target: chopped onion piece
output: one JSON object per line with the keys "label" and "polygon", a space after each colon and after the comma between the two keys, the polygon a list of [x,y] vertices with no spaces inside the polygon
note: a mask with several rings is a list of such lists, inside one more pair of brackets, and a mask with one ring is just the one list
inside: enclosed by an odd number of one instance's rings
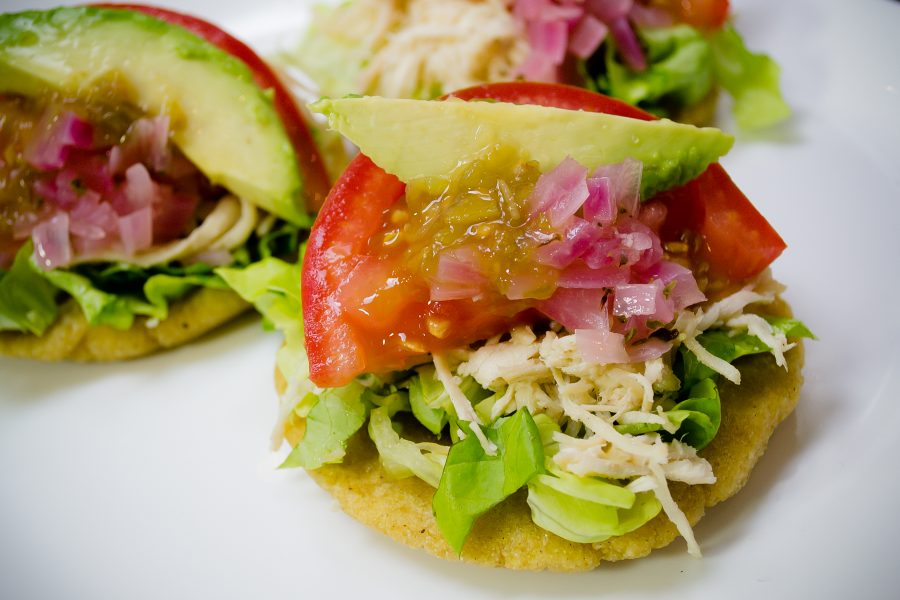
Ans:
{"label": "chopped onion piece", "polygon": [[569,43],[569,48],[570,52],[579,58],[586,59],[595,53],[602,43],[609,31],[607,26],[593,15],[588,14],[582,18],[571,33]]}
{"label": "chopped onion piece", "polygon": [[645,56],[636,35],[627,18],[623,16],[611,21],[607,21],[610,27],[611,33],[616,42],[616,46],[626,65],[633,70],[640,72],[646,70],[647,65]]}
{"label": "chopped onion piece", "polygon": [[567,157],[553,169],[540,176],[531,195],[528,200],[530,216],[547,213],[553,227],[558,227],[567,222],[568,218],[575,214],[588,198],[589,193],[586,181],[587,170],[571,157]]}
{"label": "chopped onion piece", "polygon": [[152,245],[153,237],[153,213],[150,205],[140,209],[118,219],[119,234],[126,253],[132,255],[148,248]]}
{"label": "chopped onion piece", "polygon": [[47,271],[66,265],[71,261],[72,251],[69,236],[69,215],[61,211],[47,221],[38,224],[32,231],[32,238],[34,245],[34,260],[40,268]]}
{"label": "chopped onion piece", "polygon": [[36,134],[27,145],[24,151],[24,157],[27,163],[40,170],[49,170],[62,168],[72,148],[87,149],[93,146],[93,126],[70,111],[66,111],[60,114],[51,116],[45,116],[38,125],[38,130]]}
{"label": "chopped onion piece", "polygon": [[594,364],[618,364],[627,363],[631,360],[625,348],[624,335],[600,329],[575,329],[576,344],[585,361]]}
{"label": "chopped onion piece", "polygon": [[632,8],[633,0],[587,0],[586,5],[587,12],[596,16],[604,22],[608,23],[626,16]]}
{"label": "chopped onion piece", "polygon": [[589,195],[583,206],[583,214],[585,219],[591,222],[606,225],[612,224],[615,221],[617,213],[615,202],[612,193],[610,181],[608,177],[592,177],[587,180],[587,184]]}
{"label": "chopped onion piece", "polygon": [[603,295],[595,290],[581,289],[557,289],[553,296],[538,303],[537,308],[548,317],[570,330],[585,329],[608,328],[608,318],[603,300]]}

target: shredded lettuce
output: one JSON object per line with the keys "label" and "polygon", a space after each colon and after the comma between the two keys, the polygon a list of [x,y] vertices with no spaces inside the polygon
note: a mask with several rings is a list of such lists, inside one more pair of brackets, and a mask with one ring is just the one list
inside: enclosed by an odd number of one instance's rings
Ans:
{"label": "shredded lettuce", "polygon": [[[456,415],[449,397],[442,383],[438,380],[433,365],[426,365],[416,369],[416,375],[409,382],[410,401],[412,412],[422,425],[439,437],[443,429],[448,423],[456,421]],[[471,377],[463,377],[460,382],[460,389],[474,405],[491,394],[485,390]]]}
{"label": "shredded lettuce", "polygon": [[522,487],[536,475],[544,471],[544,455],[540,433],[528,410],[523,408],[510,417],[499,420],[485,429],[485,434],[498,448],[496,455],[488,455],[474,435],[470,433],[451,447],[433,501],[433,508],[439,529],[455,551],[460,552],[477,518]]}
{"label": "shredded lettuce", "polygon": [[[634,494],[623,488],[598,479],[569,476],[564,479],[548,475],[540,475],[529,481],[527,501],[531,509],[533,521],[539,526],[568,540],[583,543],[594,543],[603,541],[611,537],[622,535],[639,527],[657,515],[662,507],[651,491]],[[631,494],[631,501],[626,507],[622,505],[627,494]]]}
{"label": "shredded lettuce", "polygon": [[698,30],[686,25],[678,25],[672,27],[639,29],[639,35],[646,54],[648,66],[643,72],[633,71],[620,61],[613,41],[609,40],[605,45],[605,72],[595,79],[596,89],[661,116],[670,116],[683,107],[695,104],[703,99],[713,87],[713,68],[712,53],[708,42]]}
{"label": "shredded lettuce", "polygon": [[[699,450],[710,443],[717,433],[721,422],[721,402],[717,387],[713,378],[707,378],[696,383],[689,390],[685,399],[663,414],[672,424],[679,427],[673,437]],[[624,434],[638,435],[663,430],[662,426],[655,423],[616,424],[616,430]]]}
{"label": "shredded lettuce", "polygon": [[371,411],[368,429],[369,434],[376,446],[383,466],[389,475],[395,478],[402,478],[415,475],[433,487],[438,487],[443,466],[441,462],[431,453],[422,451],[420,445],[400,437],[394,428],[387,407],[380,407]]}
{"label": "shredded lettuce", "polygon": [[345,454],[348,441],[363,425],[368,417],[370,405],[362,399],[364,388],[359,383],[353,382],[345,387],[325,389],[318,396],[318,400],[306,417],[306,429],[303,439],[293,450],[280,467],[284,468],[301,467],[308,469],[317,469],[325,464],[341,462]]}
{"label": "shredded lettuce", "polygon": [[710,39],[716,80],[734,99],[733,113],[738,126],[746,130],[758,129],[768,127],[784,120],[790,116],[790,109],[782,96],[779,85],[780,67],[767,55],[750,52],[737,32],[731,25],[727,25],[720,30],[714,33]]}
{"label": "shredded lettuce", "polygon": [[[733,332],[723,329],[708,330],[697,337],[697,341],[712,354],[730,363],[743,356],[770,352],[770,348],[755,336],[745,332]],[[674,368],[685,389],[691,388],[702,380],[715,377],[717,373],[698,360],[696,356],[682,345],[679,349],[679,355]],[[782,332],[790,339],[814,337],[811,331],[800,321],[790,318],[764,316],[777,332]]]}
{"label": "shredded lettuce", "polygon": [[9,271],[0,278],[0,330],[20,331],[40,335],[56,320],[58,313],[56,301],[57,291],[51,283],[44,278],[39,270],[32,262],[33,244],[29,241],[19,250]]}

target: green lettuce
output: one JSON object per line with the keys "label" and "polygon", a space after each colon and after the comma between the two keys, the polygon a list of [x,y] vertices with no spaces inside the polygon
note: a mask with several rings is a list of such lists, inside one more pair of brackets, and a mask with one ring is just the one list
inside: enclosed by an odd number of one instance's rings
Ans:
{"label": "green lettuce", "polygon": [[19,250],[9,271],[0,277],[0,330],[20,331],[40,335],[55,321],[58,315],[58,309],[56,301],[57,291],[32,262],[33,245],[30,241]]}
{"label": "green lettuce", "polygon": [[[697,341],[707,350],[714,355],[730,363],[743,356],[770,352],[772,350],[758,338],[745,331],[735,333],[722,329],[708,330],[697,337]],[[681,346],[675,367],[676,373],[682,381],[683,389],[689,389],[702,380],[716,377],[716,372],[700,362],[694,354],[684,346]],[[788,339],[813,338],[812,332],[800,321],[790,318],[764,316],[777,332],[783,332]]]}
{"label": "green lettuce", "polygon": [[[687,397],[662,415],[678,428],[673,437],[699,450],[710,443],[717,433],[721,422],[721,403],[717,387],[713,378],[708,378],[695,383],[687,393]],[[625,434],[637,435],[662,430],[662,426],[655,423],[616,424],[616,430]]]}
{"label": "green lettuce", "polygon": [[766,55],[750,52],[737,32],[731,25],[727,25],[720,30],[714,33],[710,39],[716,80],[734,99],[733,113],[737,123],[742,129],[749,130],[767,127],[782,121],[790,116],[790,109],[782,97],[779,85],[780,69],[776,62]]}
{"label": "green lettuce", "polygon": [[347,442],[362,427],[369,415],[370,405],[363,400],[363,386],[355,381],[340,388],[330,388],[319,393],[317,401],[306,417],[306,430],[303,438],[282,464],[282,468],[302,467],[308,469],[317,469],[325,464],[341,462],[346,453]]}
{"label": "green lettuce", "polygon": [[622,487],[594,478],[585,478],[572,476],[560,477],[549,475],[539,475],[529,482],[527,499],[535,524],[568,540],[581,543],[594,543],[627,533],[643,525],[659,513],[661,506],[652,492],[633,493]]}
{"label": "green lettuce", "polygon": [[[437,377],[433,365],[426,365],[416,369],[416,374],[409,380],[409,389],[411,409],[418,421],[438,437],[448,422],[456,422],[456,416],[450,399],[443,385]],[[471,377],[463,377],[459,385],[461,390],[474,405],[491,394],[485,390]],[[484,417],[485,422],[491,420]]]}
{"label": "green lettuce", "polygon": [[[522,487],[533,477],[544,471],[544,456],[540,433],[528,410],[523,408],[510,417],[499,420],[484,430],[486,435],[498,447],[494,456],[486,453],[471,429],[465,438],[451,446],[433,501],[433,507],[438,527],[455,551],[459,554],[477,518]],[[468,427],[462,421],[460,427]]]}
{"label": "green lettuce", "polygon": [[429,453],[424,453],[418,444],[400,437],[394,428],[391,420],[389,407],[379,407],[370,412],[368,432],[378,451],[382,465],[390,476],[398,479],[415,475],[433,487],[438,487],[441,477],[442,463]]}
{"label": "green lettuce", "polygon": [[598,90],[662,116],[669,116],[683,107],[695,104],[703,99],[713,87],[713,63],[710,45],[700,32],[686,24],[671,27],[639,29],[638,33],[645,51],[648,66],[643,72],[636,72],[620,61],[614,42],[610,39],[605,45],[605,73],[596,79],[595,84]]}

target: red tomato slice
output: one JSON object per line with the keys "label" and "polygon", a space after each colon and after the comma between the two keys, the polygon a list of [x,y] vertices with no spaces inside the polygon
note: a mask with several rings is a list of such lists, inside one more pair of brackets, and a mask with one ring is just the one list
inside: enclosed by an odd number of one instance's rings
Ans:
{"label": "red tomato slice", "polygon": [[655,4],[661,6],[670,12],[680,21],[701,28],[721,28],[727,20],[729,12],[729,0],[655,0]]}
{"label": "red tomato slice", "polygon": [[[361,373],[397,370],[419,362],[430,352],[456,347],[508,330],[512,323],[534,320],[527,303],[463,300],[429,301],[428,286],[414,277],[406,277],[396,256],[370,254],[369,241],[390,217],[391,209],[404,195],[405,185],[362,154],[352,161],[329,195],[312,230],[303,265],[302,286],[306,343],[312,381],[323,387],[342,386]],[[661,197],[667,204],[669,216],[661,229],[675,239],[688,229],[702,235],[709,249],[707,261],[735,280],[750,277],[765,268],[784,247],[784,243],[717,164],[698,179]],[[647,120],[653,116],[617,100],[574,87],[560,85],[516,82],[478,86],[451,94],[460,99],[486,99],[601,112]]]}
{"label": "red tomato slice", "polygon": [[101,4],[92,5],[97,7],[130,10],[143,13],[169,23],[183,27],[245,63],[252,73],[255,81],[260,88],[273,91],[273,102],[295,150],[303,179],[304,190],[308,199],[307,211],[315,212],[320,208],[328,192],[330,185],[325,167],[298,107],[289,91],[269,66],[248,46],[216,26],[200,18],[158,7],[136,4]]}

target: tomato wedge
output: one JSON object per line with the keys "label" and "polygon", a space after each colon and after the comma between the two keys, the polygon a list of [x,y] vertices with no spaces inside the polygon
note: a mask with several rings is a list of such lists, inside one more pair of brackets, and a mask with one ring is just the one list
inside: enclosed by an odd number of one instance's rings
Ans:
{"label": "tomato wedge", "polygon": [[714,29],[722,27],[727,20],[729,13],[729,0],[655,0],[654,4],[663,8],[670,12],[680,21],[697,27]]}
{"label": "tomato wedge", "polygon": [[211,23],[193,16],[159,7],[137,4],[100,3],[92,6],[140,12],[188,30],[243,62],[250,70],[258,86],[265,90],[272,90],[274,106],[281,119],[296,154],[303,179],[304,190],[307,196],[307,211],[315,213],[321,206],[331,186],[322,160],[299,109],[291,94],[276,74],[250,47]]}
{"label": "tomato wedge", "polygon": [[[392,209],[404,195],[405,185],[362,154],[354,159],[331,191],[312,230],[303,265],[302,286],[306,343],[312,381],[323,387],[344,385],[363,372],[377,373],[404,368],[423,360],[428,353],[467,344],[507,330],[513,323],[535,319],[527,304],[466,299],[429,302],[428,285],[404,274],[394,256],[373,254],[368,243],[391,217]],[[670,210],[662,231],[673,239],[690,230],[704,238],[711,268],[735,280],[753,276],[766,267],[785,247],[781,239],[718,165],[714,165],[697,180],[660,196]],[[464,100],[485,99],[602,112],[649,121],[655,117],[619,101],[572,86],[518,82],[485,85],[454,92],[453,96]]]}

